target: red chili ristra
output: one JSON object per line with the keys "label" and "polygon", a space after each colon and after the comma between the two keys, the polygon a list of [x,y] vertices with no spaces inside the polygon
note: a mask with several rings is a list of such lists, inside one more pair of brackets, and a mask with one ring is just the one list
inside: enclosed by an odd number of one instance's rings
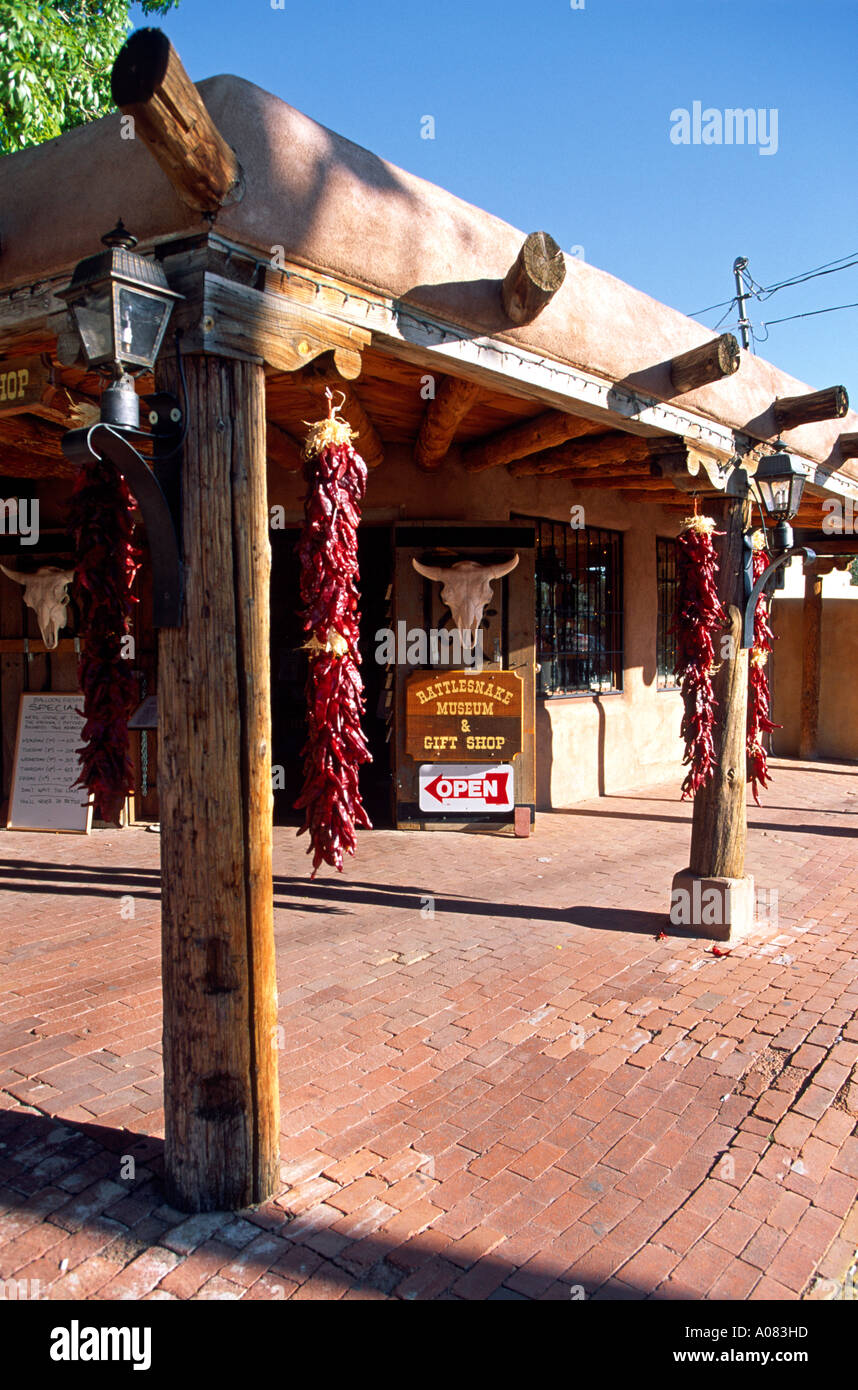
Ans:
{"label": "red chili ristra", "polygon": [[[769,783],[767,756],[762,737],[783,725],[773,723],[769,717],[771,697],[769,683],[765,667],[769,653],[773,650],[774,635],[769,622],[768,601],[764,593],[760,595],[754,617],[754,640],[749,659],[747,731],[746,737],[747,779],[750,784],[755,804],[760,805],[758,789],[767,787]],[[753,576],[755,583],[768,564],[768,554],[762,547],[755,547],[753,558]]]}
{"label": "red chili ristra", "polygon": [[355,826],[372,828],[359,793],[359,768],[372,759],[360,726],[365,701],[360,673],[357,538],[361,500],[365,493],[367,468],[350,443],[351,432],[345,422],[333,416],[311,429],[306,451],[305,474],[307,488],[304,523],[298,549],[301,566],[301,596],[304,607],[304,630],[310,634],[306,647],[310,654],[306,690],[308,713],[308,738],[302,750],[305,780],[295,808],[304,810],[304,820],[298,834],[309,833],[313,878],[323,861],[342,872],[344,851],[354,855],[356,845]]}
{"label": "red chili ristra", "polygon": [[716,579],[718,569],[713,541],[714,523],[707,518],[696,517],[678,537],[677,568],[677,615],[673,627],[677,639],[676,674],[680,676],[684,710],[681,733],[686,745],[683,764],[690,768],[682,784],[682,800],[690,798],[711,779],[716,759],[713,737],[715,703],[711,677],[716,663],[713,636],[726,623],[726,615],[718,597]]}
{"label": "red chili ristra", "polygon": [[118,469],[107,459],[96,458],[86,462],[77,477],[71,501],[71,525],[79,558],[76,570],[77,594],[81,620],[82,649],[77,676],[83,693],[84,745],[78,750],[81,772],[75,784],[89,790],[104,820],[118,822],[120,811],[134,780],[129,753],[128,719],[136,699],[137,690],[130,661],[122,656],[122,642],[126,635],[136,599],[131,590],[141,559],[133,544],[133,498]]}

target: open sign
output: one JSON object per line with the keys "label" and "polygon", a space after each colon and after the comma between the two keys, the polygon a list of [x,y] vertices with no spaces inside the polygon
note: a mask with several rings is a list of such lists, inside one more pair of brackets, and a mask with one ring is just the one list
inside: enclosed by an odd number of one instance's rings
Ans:
{"label": "open sign", "polygon": [[514,769],[510,764],[476,765],[472,764],[456,765],[420,764],[418,777],[419,793],[419,809],[427,811],[452,811],[470,813],[478,811],[503,812],[512,810],[514,806]]}

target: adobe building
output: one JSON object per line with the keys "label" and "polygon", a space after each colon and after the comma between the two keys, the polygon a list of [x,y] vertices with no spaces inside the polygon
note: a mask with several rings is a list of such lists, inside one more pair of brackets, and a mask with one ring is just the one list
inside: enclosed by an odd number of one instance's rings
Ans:
{"label": "adobe building", "polygon": [[[822,500],[856,496],[855,415],[829,402],[829,416],[779,431],[778,401],[809,396],[808,387],[579,258],[551,254],[550,239],[536,238],[537,275],[547,273],[548,291],[529,281],[521,231],[361,149],[239,77],[216,77],[199,86],[206,108],[241,167],[242,190],[209,220],[188,206],[120,114],[0,161],[0,349],[5,360],[38,357],[46,367],[39,398],[0,404],[0,469],[4,499],[39,497],[41,528],[35,545],[6,526],[0,545],[9,568],[74,567],[65,513],[74,466],[61,453],[63,430],[95,417],[102,381],[82,364],[59,292],[119,216],[178,289],[200,288],[175,311],[161,356],[171,353],[173,328],[183,329],[182,348],[264,365],[268,500],[272,520],[271,681],[276,817],[287,818],[298,787],[306,660],[298,616],[296,543],[305,493],[299,453],[307,422],[319,416],[326,384],[339,388],[370,472],[361,530],[362,650],[372,764],[363,774],[368,802],[379,823],[430,826],[451,818],[418,810],[414,757],[407,752],[406,685],[414,666],[378,662],[378,632],[450,627],[439,584],[420,577],[411,563],[500,562],[519,555],[517,568],[494,584],[482,626],[484,669],[518,672],[522,680],[522,743],[515,757],[515,804],[548,808],[680,776],[680,701],[672,673],[673,542],[696,489],[704,511],[723,490],[732,460],[742,459],[748,471],[780,432],[807,472],[798,529],[822,551]],[[0,574],[2,793],[8,797],[20,691],[75,689],[74,602],[58,649],[47,654],[20,586]],[[136,816],[158,817],[157,733],[148,731],[137,746]],[[158,691],[156,642],[146,601],[139,612],[136,661],[141,699]],[[155,383],[144,375],[137,388],[145,396]]]}
{"label": "adobe building", "polygon": [[[67,505],[82,448],[120,460],[141,508],[140,543],[146,547],[132,658],[141,702],[155,695],[158,725],[139,732],[134,817],[161,819],[166,1159],[170,1200],[188,1210],[247,1205],[271,1193],[277,1178],[277,1075],[271,859],[272,817],[288,820],[300,783],[306,661],[300,624],[296,546],[305,493],[300,450],[307,424],[325,414],[327,389],[337,392],[370,472],[359,535],[367,735],[374,759],[361,782],[373,821],[404,828],[487,827],[529,834],[536,810],[681,777],[680,700],[673,677],[676,536],[695,501],[722,530],[720,588],[735,632],[743,604],[743,538],[757,522],[747,482],[780,435],[805,479],[795,535],[831,565],[848,563],[856,542],[821,530],[826,498],[851,508],[858,493],[858,422],[840,385],[817,392],[614,277],[378,158],[244,80],[224,75],[193,86],[164,35],[145,29],[130,38],[113,68],[114,97],[121,113],[0,161],[0,459],[3,562],[18,578],[0,574],[0,710],[3,796],[10,794],[21,692],[77,690],[74,586],[59,645],[47,650],[20,580],[42,567],[75,568]],[[89,368],[63,293],[118,219],[137,237],[150,276],[179,296],[153,370],[136,375],[144,428],[132,442],[99,421],[105,380]],[[706,881],[745,885],[744,696],[748,653],[735,647],[718,674],[720,762],[712,786],[696,797],[689,872]],[[456,604],[440,573],[464,562],[493,574],[482,604],[482,670],[454,669],[442,649],[409,650],[409,635],[449,632]],[[817,580],[809,573],[802,641],[801,719],[805,753],[817,734],[821,653]],[[447,795],[462,768],[482,768],[482,805]]]}

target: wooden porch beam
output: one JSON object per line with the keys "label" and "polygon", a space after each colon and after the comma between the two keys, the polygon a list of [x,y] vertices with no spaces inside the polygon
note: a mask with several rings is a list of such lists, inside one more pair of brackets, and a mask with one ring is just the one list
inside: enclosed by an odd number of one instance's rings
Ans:
{"label": "wooden porch beam", "polygon": [[741,360],[738,342],[733,333],[726,333],[690,351],[671,359],[670,371],[671,383],[677,394],[682,394],[727,377],[738,370]]}
{"label": "wooden porch beam", "polygon": [[297,472],[303,469],[303,461],[300,444],[286,431],[269,418],[266,421],[266,450],[268,459],[284,470],[290,472]]}
{"label": "wooden porch beam", "polygon": [[573,440],[563,445],[509,464],[508,471],[515,477],[551,474],[571,469],[582,463],[587,467],[611,463],[635,463],[650,462],[649,440],[621,432],[613,431],[608,433],[595,434],[592,438]]}
{"label": "wooden porch beam", "polygon": [[478,472],[520,460],[564,443],[571,439],[600,432],[602,426],[578,416],[555,411],[550,411],[505,429],[462,450],[462,465],[467,472]]}
{"label": "wooden porch beam", "polygon": [[504,310],[514,324],[520,325],[532,322],[542,311],[561,287],[566,274],[565,261],[561,249],[551,236],[542,230],[528,235],[502,284],[501,295]]}
{"label": "wooden porch beam", "polygon": [[244,191],[244,177],[236,154],[221,136],[168,37],[157,28],[142,28],[131,35],[117,55],[112,70],[111,89],[114,102],[125,115],[133,117],[135,129],[160,166],[183,202],[201,213],[213,214],[220,208],[240,200]]}
{"label": "wooden porch beam", "polygon": [[64,431],[60,428],[56,428],[53,423],[41,420],[28,415],[14,415],[0,418],[0,459],[7,448],[29,455],[35,460],[56,460],[58,464],[64,462],[60,442]]}
{"label": "wooden porch beam", "polygon": [[774,402],[773,409],[774,417],[778,431],[790,430],[801,425],[845,417],[849,407],[848,394],[843,386],[838,385],[816,392],[794,397],[779,398]]}
{"label": "wooden porch beam", "polygon": [[636,488],[649,493],[661,493],[681,501],[681,495],[676,492],[672,485],[664,480],[651,477],[647,474],[601,472],[597,470],[588,475],[570,472],[550,475],[552,479],[565,480],[575,488],[592,489],[612,489],[622,487]]}
{"label": "wooden porch beam", "polygon": [[852,433],[848,432],[840,435],[838,442],[840,457],[845,460],[858,457],[858,433]]}
{"label": "wooden porch beam", "polygon": [[61,455],[39,457],[31,455],[24,447],[8,447],[4,440],[0,438],[0,477],[34,480],[45,478],[74,478],[77,473],[76,467]]}
{"label": "wooden porch beam", "polygon": [[448,452],[459,424],[467,414],[479,393],[479,386],[474,382],[460,378],[448,376],[443,378],[438,385],[434,399],[428,401],[415,445],[414,460],[417,466],[424,471],[433,471],[441,465]]}

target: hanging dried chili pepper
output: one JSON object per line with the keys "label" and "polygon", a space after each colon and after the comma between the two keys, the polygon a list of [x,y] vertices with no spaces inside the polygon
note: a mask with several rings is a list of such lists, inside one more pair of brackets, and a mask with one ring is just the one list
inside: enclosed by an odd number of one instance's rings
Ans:
{"label": "hanging dried chili pepper", "polygon": [[131,590],[141,559],[133,544],[134,501],[126,483],[114,464],[104,458],[92,458],[84,464],[76,479],[70,506],[70,522],[79,558],[76,569],[77,590],[83,645],[77,674],[83,695],[84,745],[78,750],[81,772],[75,784],[87,789],[93,796],[95,806],[104,820],[118,823],[124,800],[133,785],[133,771],[129,755],[128,719],[137,695],[131,661],[122,653],[136,599]]}
{"label": "hanging dried chili pepper", "polygon": [[[760,805],[758,787],[767,787],[769,782],[767,756],[763,741],[765,735],[782,726],[772,722],[769,717],[771,698],[768,678],[765,668],[769,653],[773,650],[774,635],[769,622],[768,601],[765,594],[761,594],[754,614],[754,640],[749,659],[747,731],[746,737],[747,777],[756,805]],[[753,551],[753,581],[757,580],[768,564],[765,535],[757,530],[752,537]]]}
{"label": "hanging dried chili pepper", "polygon": [[309,734],[301,754],[304,759],[304,785],[295,806],[304,809],[304,821],[298,833],[309,832],[313,861],[312,878],[323,861],[342,872],[344,850],[353,855],[356,845],[355,826],[372,828],[361,801],[358,783],[360,765],[372,760],[360,724],[364,703],[358,644],[359,635],[357,533],[367,474],[366,465],[352,446],[353,431],[338,415],[328,389],[328,418],[311,426],[305,450],[305,476],[307,484],[305,519],[299,544],[304,628],[311,635],[305,646],[310,655],[306,687]]}
{"label": "hanging dried chili pepper", "polygon": [[695,512],[678,538],[677,571],[677,615],[672,629],[676,635],[676,674],[680,676],[684,710],[681,733],[686,745],[683,764],[690,767],[682,785],[682,800],[688,799],[710,780],[715,762],[713,735],[715,702],[713,697],[712,676],[715,666],[714,636],[726,621],[726,615],[718,597],[716,579],[718,568],[713,541],[715,521]]}

